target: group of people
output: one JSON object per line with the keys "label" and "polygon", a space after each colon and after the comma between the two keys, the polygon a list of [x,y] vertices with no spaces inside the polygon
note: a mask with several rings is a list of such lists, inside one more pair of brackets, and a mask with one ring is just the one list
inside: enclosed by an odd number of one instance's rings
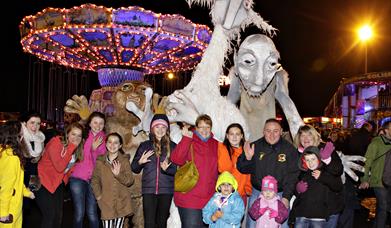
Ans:
{"label": "group of people", "polygon": [[[42,213],[42,227],[61,227],[65,184],[69,183],[74,211],[73,227],[83,227],[85,215],[91,227],[100,227],[98,213],[103,227],[126,227],[134,211],[131,199],[131,186],[135,180],[133,173],[142,173],[142,185],[144,228],[166,227],[172,198],[178,209],[182,227],[268,227],[289,227],[290,223],[297,227],[337,227],[339,218],[344,209],[344,186],[342,182],[343,166],[332,141],[324,142],[316,129],[310,125],[305,125],[300,128],[292,143],[282,138],[282,128],[280,122],[272,118],[265,122],[263,137],[251,143],[246,141],[242,125],[235,123],[228,125],[223,143],[214,139],[212,131],[213,125],[211,118],[204,114],[197,117],[194,127],[185,124],[182,128],[182,140],[176,145],[170,138],[170,122],[165,114],[155,114],[151,122],[149,139],[140,144],[131,162],[122,149],[123,139],[117,132],[105,133],[105,115],[99,112],[93,112],[86,123],[75,122],[68,125],[63,135],[53,137],[44,145],[45,137],[39,129],[41,119],[36,113],[21,121],[9,121],[0,127],[0,226],[21,227],[23,197],[34,199]],[[389,208],[390,190],[383,185],[380,177],[387,156],[379,157],[391,150],[391,121],[384,125],[385,135],[374,138],[367,151],[366,173],[362,178],[361,188],[374,187],[377,199],[385,199],[378,203],[377,227],[385,227],[385,217]],[[175,174],[177,169],[193,159],[199,175],[196,185],[187,192],[179,192],[174,190]]]}

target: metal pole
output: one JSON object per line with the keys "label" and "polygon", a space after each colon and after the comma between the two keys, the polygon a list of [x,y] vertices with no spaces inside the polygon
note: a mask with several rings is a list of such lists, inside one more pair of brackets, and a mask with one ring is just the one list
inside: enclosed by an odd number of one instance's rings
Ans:
{"label": "metal pole", "polygon": [[364,65],[365,69],[364,70],[366,71],[364,71],[366,75],[367,73],[367,48],[368,50],[367,46],[367,42],[365,42],[364,46],[365,44],[365,67]]}

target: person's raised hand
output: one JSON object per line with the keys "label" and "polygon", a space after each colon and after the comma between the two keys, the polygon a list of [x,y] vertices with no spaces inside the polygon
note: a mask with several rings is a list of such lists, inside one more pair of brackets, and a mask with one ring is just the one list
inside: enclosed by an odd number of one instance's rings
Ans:
{"label": "person's raised hand", "polygon": [[331,157],[332,152],[335,150],[334,144],[331,142],[327,142],[325,146],[325,147],[320,149],[320,155],[322,160],[325,160]]}
{"label": "person's raised hand", "polygon": [[149,159],[154,153],[154,151],[152,150],[148,150],[150,151],[144,151],[139,161],[138,162],[139,165],[142,165],[146,163],[152,161]]}
{"label": "person's raised hand", "polygon": [[254,154],[255,149],[255,145],[254,144],[251,146],[250,147],[250,142],[246,141],[244,145],[244,149],[243,147],[245,154],[247,160],[251,160]]}
{"label": "person's raised hand", "polygon": [[167,170],[167,169],[171,164],[171,162],[168,162],[166,158],[164,161],[160,163],[161,168],[165,171]]}
{"label": "person's raised hand", "polygon": [[114,175],[117,176],[119,175],[121,167],[121,165],[119,161],[114,160],[112,164],[112,166],[111,170]]}
{"label": "person's raised hand", "polygon": [[182,129],[182,135],[187,137],[192,138],[193,134],[193,132],[188,129],[192,126],[190,124],[184,123],[183,123],[184,125]]}
{"label": "person's raised hand", "polygon": [[103,143],[103,138],[104,137],[100,136],[96,138],[94,138],[92,146],[92,149],[95,150]]}

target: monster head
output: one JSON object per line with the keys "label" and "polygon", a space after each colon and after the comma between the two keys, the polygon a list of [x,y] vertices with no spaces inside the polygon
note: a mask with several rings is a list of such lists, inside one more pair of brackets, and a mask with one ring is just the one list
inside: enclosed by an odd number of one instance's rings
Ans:
{"label": "monster head", "polygon": [[260,34],[256,34],[247,37],[240,46],[239,50],[234,57],[235,66],[235,70],[239,77],[244,88],[250,96],[259,96],[266,90],[276,73],[280,70],[281,66],[278,62],[280,56],[272,40],[267,36]]}
{"label": "monster head", "polygon": [[116,91],[112,99],[113,103],[116,108],[115,112],[117,117],[129,118],[129,116],[137,120],[136,122],[140,121],[132,114],[127,111],[125,107],[127,102],[131,101],[137,105],[141,110],[143,110],[146,103],[145,96],[145,90],[151,86],[146,83],[137,81],[128,81],[130,82],[125,82],[120,85]]}

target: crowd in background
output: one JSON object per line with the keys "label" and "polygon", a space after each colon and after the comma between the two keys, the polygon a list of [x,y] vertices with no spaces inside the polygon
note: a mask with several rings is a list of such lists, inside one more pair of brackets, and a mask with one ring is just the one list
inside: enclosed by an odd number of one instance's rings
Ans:
{"label": "crowd in background", "polygon": [[[22,227],[22,213],[29,213],[33,204],[37,204],[42,214],[41,227],[61,227],[62,221],[64,196],[68,182],[73,206],[73,227],[84,227],[86,216],[89,227],[128,227],[134,210],[130,197],[130,187],[134,182],[133,173],[142,173],[142,185],[144,228],[166,227],[172,200],[178,208],[182,227],[290,227],[353,227],[355,210],[360,208],[360,200],[368,195],[368,189],[372,189],[377,200],[374,227],[386,227],[391,201],[391,191],[382,178],[391,149],[391,122],[387,122],[375,132],[376,126],[365,122],[360,129],[317,129],[310,125],[301,126],[292,142],[283,138],[283,130],[279,121],[271,118],[264,123],[263,137],[251,143],[246,141],[242,125],[234,123],[227,127],[224,142],[218,142],[213,136],[213,124],[209,115],[200,115],[193,126],[186,125],[182,127],[182,139],[177,145],[169,139],[170,124],[166,115],[156,113],[151,122],[149,139],[139,145],[133,160],[122,150],[123,138],[116,132],[105,132],[105,114],[93,112],[86,122],[73,122],[61,133],[49,122],[46,129],[40,130],[41,118],[38,113],[30,112],[17,121],[9,121],[0,126],[0,227]],[[187,192],[174,191],[174,177],[177,169],[193,159],[199,175],[196,185]],[[344,169],[339,154],[365,156],[365,173],[356,172],[361,180],[355,181],[347,175],[342,179]]]}

